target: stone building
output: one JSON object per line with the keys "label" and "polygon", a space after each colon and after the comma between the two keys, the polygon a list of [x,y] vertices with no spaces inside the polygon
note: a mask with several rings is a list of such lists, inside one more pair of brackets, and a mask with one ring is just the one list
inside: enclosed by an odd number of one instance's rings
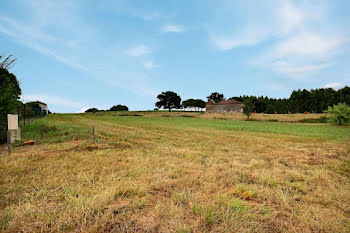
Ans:
{"label": "stone building", "polygon": [[226,112],[242,112],[243,104],[242,102],[235,100],[223,100],[217,103],[211,99],[208,99],[208,101],[206,104],[206,112],[210,112],[208,113],[215,112],[221,112],[219,113]]}
{"label": "stone building", "polygon": [[48,108],[47,104],[39,101],[34,101],[36,102],[29,102],[32,103],[37,104],[41,110],[43,114],[47,115],[48,113]]}

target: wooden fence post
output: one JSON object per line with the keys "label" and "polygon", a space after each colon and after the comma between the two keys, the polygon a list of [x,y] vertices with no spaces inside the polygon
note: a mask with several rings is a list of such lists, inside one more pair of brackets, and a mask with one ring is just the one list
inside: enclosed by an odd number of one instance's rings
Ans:
{"label": "wooden fence post", "polygon": [[92,126],[93,142],[95,144],[96,143],[95,130],[94,126]]}
{"label": "wooden fence post", "polygon": [[40,127],[40,132],[41,140],[43,140],[43,124],[41,124]]}
{"label": "wooden fence post", "polygon": [[7,131],[7,145],[8,153],[11,154],[11,138],[12,134],[11,136],[11,131]]}

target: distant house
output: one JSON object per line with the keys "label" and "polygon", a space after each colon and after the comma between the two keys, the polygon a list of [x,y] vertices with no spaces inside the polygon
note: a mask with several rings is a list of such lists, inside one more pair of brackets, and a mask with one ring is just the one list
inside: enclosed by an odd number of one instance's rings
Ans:
{"label": "distant house", "polygon": [[42,113],[46,114],[47,116],[48,112],[48,108],[47,104],[39,101],[34,101],[36,102],[32,102],[30,103],[38,104],[38,105],[41,109]]}
{"label": "distant house", "polygon": [[243,104],[242,102],[235,100],[232,99],[228,100],[223,100],[217,103],[211,99],[208,99],[208,101],[206,104],[206,112],[210,112],[208,113],[214,112],[218,112],[222,113],[223,112],[242,112]]}

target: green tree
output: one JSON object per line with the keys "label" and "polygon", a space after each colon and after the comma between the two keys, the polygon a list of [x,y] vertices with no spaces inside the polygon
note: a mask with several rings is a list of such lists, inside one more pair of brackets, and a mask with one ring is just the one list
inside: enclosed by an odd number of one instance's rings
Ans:
{"label": "green tree", "polygon": [[182,102],[182,107],[185,108],[204,108],[206,103],[204,103],[206,102],[200,99],[189,99]]}
{"label": "green tree", "polygon": [[339,102],[343,103],[347,103],[345,104],[350,105],[350,87],[346,86],[343,88],[338,90],[339,100]]}
{"label": "green tree", "polygon": [[194,101],[195,107],[200,108],[200,109],[205,108],[206,104],[206,102],[200,99],[195,99]]}
{"label": "green tree", "polygon": [[255,103],[254,105],[253,101],[250,98],[246,99],[243,103],[243,113],[247,116],[247,120],[249,120],[252,112],[253,112],[255,108]]}
{"label": "green tree", "polygon": [[[20,98],[21,92],[20,86],[18,81],[15,75],[11,73],[6,69],[0,67],[0,91],[1,89],[0,96],[0,141],[2,142],[6,140],[7,128],[7,114],[11,114],[16,113],[16,109],[19,103],[18,99]],[[4,64],[1,61],[0,64]],[[9,66],[4,66],[7,67]]]}
{"label": "green tree", "polygon": [[155,105],[156,107],[161,108],[168,109],[170,113],[170,111],[174,108],[178,108],[177,109],[181,107],[181,98],[177,93],[170,91],[165,91],[167,92],[163,92],[157,96],[158,100],[159,100]]}
{"label": "green tree", "polygon": [[111,107],[109,111],[128,111],[129,110],[127,106],[123,105],[115,105]]}
{"label": "green tree", "polygon": [[186,99],[188,100],[184,100],[182,103],[182,107],[185,108],[190,108],[194,106],[194,99]]}
{"label": "green tree", "polygon": [[211,99],[215,102],[216,102],[216,103],[221,101],[225,99],[224,96],[225,95],[217,92],[214,92],[209,96],[206,98]]}
{"label": "green tree", "polygon": [[100,111],[96,108],[90,108],[86,110],[85,113],[94,112],[92,113],[98,112]]}
{"label": "green tree", "polygon": [[331,107],[329,106],[327,111],[326,112],[330,114],[330,121],[331,123],[335,123],[341,125],[345,123],[350,120],[350,106],[348,106],[344,103],[340,103],[336,105],[334,105]]}

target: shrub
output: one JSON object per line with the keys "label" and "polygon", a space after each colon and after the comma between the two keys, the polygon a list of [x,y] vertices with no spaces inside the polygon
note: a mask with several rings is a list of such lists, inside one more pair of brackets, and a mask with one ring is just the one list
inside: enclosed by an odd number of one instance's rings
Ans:
{"label": "shrub", "polygon": [[330,119],[328,120],[332,123],[335,123],[339,125],[341,125],[349,121],[350,119],[350,107],[348,106],[344,103],[340,103],[336,105],[334,105],[331,107],[329,106],[327,111],[326,112],[330,114]]}
{"label": "shrub", "polygon": [[109,111],[128,111],[129,110],[127,106],[123,105],[115,105],[111,107]]}
{"label": "shrub", "polygon": [[243,113],[247,116],[247,120],[249,120],[250,117],[252,112],[254,111],[255,105],[252,101],[251,99],[246,99],[243,103]]}
{"label": "shrub", "polygon": [[100,111],[96,108],[92,108],[88,109],[85,111],[86,113],[93,112],[94,113]]}

